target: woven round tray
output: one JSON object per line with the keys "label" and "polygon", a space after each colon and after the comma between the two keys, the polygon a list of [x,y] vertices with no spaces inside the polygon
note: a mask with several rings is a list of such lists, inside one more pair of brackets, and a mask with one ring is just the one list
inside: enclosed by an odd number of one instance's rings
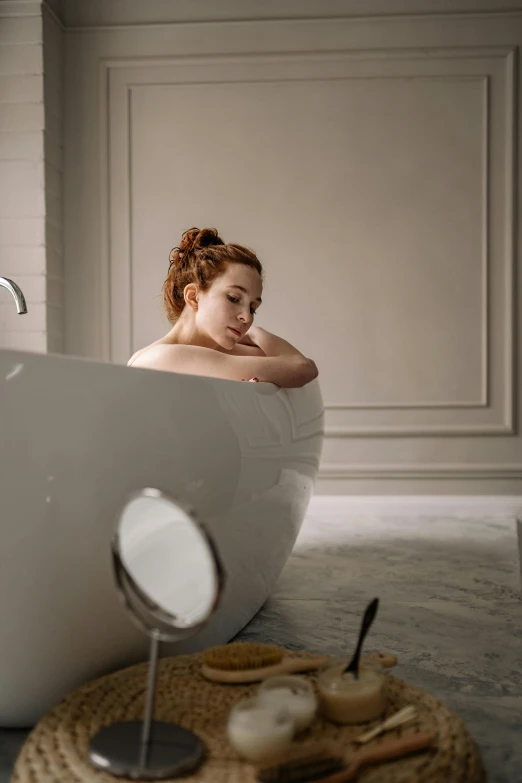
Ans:
{"label": "woven round tray", "polygon": [[[55,705],[39,722],[28,736],[16,761],[11,783],[83,783],[89,781],[131,781],[96,769],[88,761],[87,752],[89,740],[102,727],[121,721],[139,720],[143,719],[148,663],[143,662],[87,683]],[[208,754],[207,759],[194,774],[181,778],[186,783],[251,783],[255,780],[254,767],[240,758],[226,740],[226,719],[231,706],[242,698],[256,693],[259,685],[222,685],[208,682],[201,675],[202,654],[159,659],[154,720],[174,722],[195,732],[205,743]],[[388,674],[389,682],[389,714],[412,703],[417,708],[418,720],[375,739],[365,747],[403,733],[426,730],[435,732],[438,739],[437,749],[362,770],[358,778],[363,783],[485,783],[486,775],[479,753],[461,718],[427,693]],[[347,751],[357,747],[353,742],[354,737],[376,725],[378,721],[358,726],[335,726],[318,717],[305,735],[297,738],[296,743],[327,739],[337,741]],[[287,651],[290,656],[300,657],[310,654]],[[305,675],[314,683],[314,674]]]}

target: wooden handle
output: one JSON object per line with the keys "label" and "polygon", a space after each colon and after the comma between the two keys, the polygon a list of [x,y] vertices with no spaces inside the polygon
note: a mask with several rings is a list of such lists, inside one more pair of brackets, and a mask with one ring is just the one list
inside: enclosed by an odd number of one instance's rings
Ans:
{"label": "wooden handle", "polygon": [[362,656],[363,661],[367,659],[380,663],[383,668],[391,668],[398,664],[398,660],[395,655],[388,653],[372,652]]}
{"label": "wooden handle", "polygon": [[280,666],[283,667],[285,672],[304,672],[314,670],[329,663],[331,659],[329,656],[315,656],[308,658],[286,658],[281,662]]}
{"label": "wooden handle", "polygon": [[325,778],[321,779],[320,783],[348,783],[355,780],[363,766],[393,760],[404,756],[410,753],[432,747],[435,743],[435,735],[427,732],[414,733],[400,738],[387,741],[370,749],[356,752],[347,758],[349,766],[343,770]]}
{"label": "wooden handle", "polygon": [[215,669],[203,664],[202,669],[202,673],[205,678],[211,681],[224,684],[243,684],[262,681],[270,677],[295,672],[303,672],[316,669],[330,661],[329,656],[316,656],[308,658],[285,658],[278,664],[266,667],[254,669],[236,670],[225,670]]}
{"label": "wooden handle", "polygon": [[413,752],[425,749],[432,746],[435,742],[435,734],[428,732],[418,732],[391,739],[367,749],[356,751],[350,759],[350,764],[355,763],[361,766],[396,759]]}

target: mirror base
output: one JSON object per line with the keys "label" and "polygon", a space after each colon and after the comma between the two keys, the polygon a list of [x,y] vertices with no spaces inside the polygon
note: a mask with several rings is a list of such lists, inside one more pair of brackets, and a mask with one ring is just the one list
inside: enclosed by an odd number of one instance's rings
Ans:
{"label": "mirror base", "polygon": [[156,721],[151,722],[147,757],[144,764],[140,758],[143,750],[142,741],[143,721],[130,721],[113,724],[103,728],[91,738],[88,750],[88,758],[92,765],[119,777],[126,777],[136,780],[157,780],[184,775],[195,769],[205,757],[205,748],[202,741],[193,733],[176,724]]}

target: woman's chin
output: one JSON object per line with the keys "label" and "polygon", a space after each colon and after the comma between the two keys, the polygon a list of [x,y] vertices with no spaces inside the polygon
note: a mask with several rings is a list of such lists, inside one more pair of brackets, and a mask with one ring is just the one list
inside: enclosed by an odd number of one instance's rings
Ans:
{"label": "woman's chin", "polygon": [[213,339],[216,344],[215,350],[226,352],[230,352],[234,348],[238,341],[230,331],[225,337],[219,336],[216,335]]}
{"label": "woman's chin", "polygon": [[231,343],[235,345],[239,341],[240,337],[240,335],[234,333],[231,329],[227,328],[226,332],[227,334],[227,344]]}

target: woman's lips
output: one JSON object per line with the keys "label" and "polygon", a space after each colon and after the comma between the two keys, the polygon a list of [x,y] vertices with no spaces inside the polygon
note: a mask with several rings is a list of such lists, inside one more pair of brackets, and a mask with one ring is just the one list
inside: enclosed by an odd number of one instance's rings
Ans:
{"label": "woman's lips", "polygon": [[234,332],[237,336],[241,336],[241,333],[237,330],[233,329],[232,327],[228,327],[230,330]]}

